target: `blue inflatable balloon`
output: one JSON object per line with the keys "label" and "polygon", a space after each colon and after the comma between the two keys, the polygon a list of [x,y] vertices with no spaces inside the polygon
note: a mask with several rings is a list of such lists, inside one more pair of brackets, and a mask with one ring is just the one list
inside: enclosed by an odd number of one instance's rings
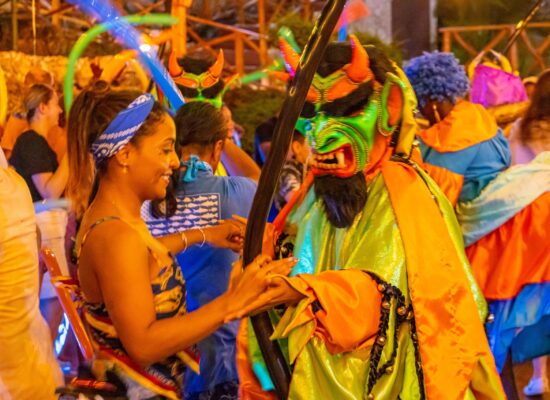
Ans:
{"label": "blue inflatable balloon", "polygon": [[150,46],[143,42],[141,33],[125,20],[120,15],[117,9],[107,0],[68,0],[69,3],[76,5],[79,9],[104,23],[108,23],[109,29],[112,35],[122,42],[125,46],[136,51],[141,61],[150,72],[153,79],[161,89],[173,108],[177,109],[182,106],[185,102],[180,92],[164,66],[158,59],[152,50]]}

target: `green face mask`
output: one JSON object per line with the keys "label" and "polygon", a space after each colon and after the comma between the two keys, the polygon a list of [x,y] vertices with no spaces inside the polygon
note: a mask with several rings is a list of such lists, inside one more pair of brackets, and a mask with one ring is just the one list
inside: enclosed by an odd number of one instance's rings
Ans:
{"label": "green face mask", "polygon": [[312,126],[307,135],[311,146],[316,154],[313,163],[313,173],[317,175],[324,175],[329,174],[341,177],[349,177],[363,170],[367,164],[369,152],[373,145],[375,135],[377,131],[377,125],[379,105],[379,97],[375,94],[363,110],[353,116],[337,117],[328,116],[323,112],[318,112],[311,121]]}
{"label": "green face mask", "polygon": [[[355,36],[350,35],[351,56],[347,64],[325,76],[315,74],[307,95],[308,104],[315,109],[306,111],[308,118],[300,120],[298,125],[307,128],[306,135],[313,151],[312,171],[314,175],[332,175],[344,178],[365,171],[370,161],[370,156],[377,133],[389,138],[400,124],[400,137],[397,143],[396,152],[408,155],[415,132],[415,125],[411,110],[414,110],[415,102],[402,71],[395,65],[396,75],[388,71],[383,84],[376,79],[368,53]],[[365,87],[362,85],[371,85],[372,90],[364,90],[365,96],[370,96],[362,109],[349,115],[339,116],[327,114],[326,110],[334,108],[334,103]],[[300,64],[299,50],[288,38],[287,33],[279,37],[279,43],[287,72],[287,76],[277,75],[286,80],[294,76]]]}

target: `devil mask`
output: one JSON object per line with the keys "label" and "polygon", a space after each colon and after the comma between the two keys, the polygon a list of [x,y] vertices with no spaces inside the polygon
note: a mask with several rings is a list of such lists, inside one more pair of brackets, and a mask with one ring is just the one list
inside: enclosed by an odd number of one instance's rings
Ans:
{"label": "devil mask", "polygon": [[183,65],[188,64],[188,72],[180,64],[176,58],[175,54],[171,53],[169,61],[169,72],[177,85],[186,101],[202,101],[209,102],[217,108],[221,108],[223,95],[224,95],[236,78],[236,74],[225,80],[221,78],[224,65],[224,58],[223,51],[220,49],[217,59],[212,65],[208,66],[204,61],[188,58],[183,59]]}
{"label": "devil mask", "polygon": [[[337,227],[349,227],[365,205],[367,193],[365,174],[370,167],[372,160],[370,154],[378,134],[389,139],[398,128],[401,121],[403,109],[405,85],[401,79],[397,76],[400,72],[384,53],[371,46],[363,47],[353,35],[349,43],[333,43],[329,44],[309,90],[301,117],[311,122],[307,135],[314,153],[312,165],[312,169],[315,179],[315,190],[317,197],[323,201],[330,222]],[[286,74],[276,74],[283,79],[288,79],[293,77],[298,66],[300,56],[286,40],[281,38],[279,42],[287,70]]]}

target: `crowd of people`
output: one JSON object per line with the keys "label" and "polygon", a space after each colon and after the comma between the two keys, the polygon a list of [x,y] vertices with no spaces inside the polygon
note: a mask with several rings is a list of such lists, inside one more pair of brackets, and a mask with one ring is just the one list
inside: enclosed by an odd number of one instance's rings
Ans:
{"label": "crowd of people", "polygon": [[[548,322],[550,318],[550,241],[546,232],[550,214],[550,71],[545,71],[536,79],[528,108],[507,134],[484,107],[468,100],[470,83],[463,67],[451,53],[430,52],[409,61],[403,71],[377,49],[356,44],[332,44],[316,74],[304,111],[292,139],[269,217],[276,233],[250,265],[244,267],[240,258],[249,213],[270,147],[279,114],[256,127],[253,155],[240,148],[242,129],[233,122],[230,109],[219,100],[225,91],[221,79],[206,87],[201,74],[211,74],[208,63],[183,60],[176,80],[187,102],[173,115],[150,94],[95,81],[79,92],[66,117],[51,75],[43,71],[30,73],[22,114],[11,116],[2,133],[0,157],[0,350],[0,399],[53,399],[64,382],[53,346],[64,314],[51,278],[41,264],[38,251],[47,247],[55,253],[62,275],[73,276],[80,292],[81,316],[95,349],[94,365],[80,365],[94,371],[95,377],[121,387],[129,399],[273,399],[273,386],[247,316],[272,309],[275,337],[282,345],[293,374],[289,399],[432,398],[505,398],[499,375],[509,355],[515,363],[533,360],[534,375],[524,391],[529,396],[549,391],[546,353],[550,353]],[[186,88],[180,77],[187,71],[198,79],[200,90]],[[415,119],[420,116],[428,121],[428,128],[417,131]]]}

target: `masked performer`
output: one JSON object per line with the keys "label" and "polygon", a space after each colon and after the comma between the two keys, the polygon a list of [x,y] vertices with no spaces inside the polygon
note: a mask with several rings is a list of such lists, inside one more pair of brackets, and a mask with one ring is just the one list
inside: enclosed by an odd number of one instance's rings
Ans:
{"label": "masked performer", "polygon": [[[353,37],[350,43],[329,44],[313,81],[302,114],[313,122],[307,136],[314,151],[312,172],[301,190],[287,205],[276,222],[283,230],[277,250],[281,253],[292,251],[299,260],[291,278],[273,277],[273,289],[266,294],[276,302],[282,299],[289,305],[276,325],[274,338],[287,339],[289,364],[293,365],[289,399],[499,399],[504,397],[483,328],[486,306],[470,272],[460,241],[460,232],[450,205],[436,185],[409,157],[416,126],[412,114],[415,100],[403,74],[384,54],[372,47],[365,48]],[[244,362],[245,353],[239,353],[242,399],[265,398],[249,372],[262,370],[254,353],[254,339],[248,337],[252,369]],[[282,39],[281,46],[291,77],[298,66],[300,56]]]}
{"label": "masked performer", "polygon": [[456,210],[473,273],[484,295],[490,302],[490,309],[496,320],[486,326],[498,369],[502,369],[509,351],[514,362],[522,362],[550,352],[549,330],[550,314],[550,242],[546,233],[550,220],[550,158],[548,153],[542,153],[529,164],[510,168],[511,157],[508,145],[496,123],[480,105],[475,105],[465,100],[469,85],[463,68],[452,54],[434,52],[411,60],[406,72],[416,93],[422,114],[430,121],[431,127],[420,133],[419,138],[425,168],[453,202],[457,203]]}

